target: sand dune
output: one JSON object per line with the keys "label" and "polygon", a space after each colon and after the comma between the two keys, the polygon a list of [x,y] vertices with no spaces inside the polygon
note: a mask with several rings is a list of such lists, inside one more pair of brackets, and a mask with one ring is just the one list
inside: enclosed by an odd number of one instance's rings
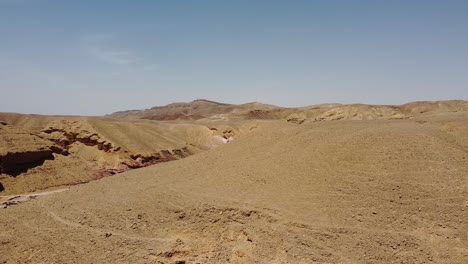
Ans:
{"label": "sand dune", "polygon": [[[421,102],[401,106],[327,105],[288,109],[270,107],[255,109],[215,112],[203,110],[203,118],[166,121],[148,120],[137,112],[110,117],[81,118],[61,117],[43,117],[2,114],[0,118],[9,124],[0,131],[19,129],[33,132],[42,137],[38,147],[49,147],[50,142],[71,153],[67,156],[53,152],[54,158],[31,170],[52,166],[61,160],[75,159],[78,167],[89,163],[90,173],[97,164],[122,165],[122,161],[137,161],[128,156],[188,147],[189,155],[182,159],[128,171],[72,187],[64,191],[35,197],[29,201],[0,210],[1,233],[0,261],[14,262],[107,263],[112,262],[135,263],[468,263],[468,110],[465,101]],[[78,132],[76,141],[67,148],[59,140],[63,134],[59,129]],[[29,171],[13,178],[9,175],[4,193],[19,180],[29,178],[42,178]],[[235,140],[226,144],[211,144],[216,136],[234,136]],[[105,149],[85,142],[96,135]],[[248,115],[252,110],[262,115],[256,119]],[[66,170],[73,170],[75,165],[68,163]],[[215,115],[224,115],[225,119],[214,119]],[[233,107],[221,104],[214,107]]]}

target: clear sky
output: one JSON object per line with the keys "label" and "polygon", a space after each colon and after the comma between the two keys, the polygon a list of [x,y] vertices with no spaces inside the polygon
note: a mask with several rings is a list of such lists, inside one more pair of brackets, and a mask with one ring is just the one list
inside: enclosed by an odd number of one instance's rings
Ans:
{"label": "clear sky", "polygon": [[0,0],[0,111],[48,114],[100,115],[120,110],[148,108],[152,106],[203,98],[230,103],[242,103],[256,101],[284,106],[300,106],[330,102],[347,103],[398,104],[419,100],[468,99],[468,0],[411,1],[385,0],[354,1],[272,0],[237,0],[233,1],[213,0],[122,1],[68,0]]}

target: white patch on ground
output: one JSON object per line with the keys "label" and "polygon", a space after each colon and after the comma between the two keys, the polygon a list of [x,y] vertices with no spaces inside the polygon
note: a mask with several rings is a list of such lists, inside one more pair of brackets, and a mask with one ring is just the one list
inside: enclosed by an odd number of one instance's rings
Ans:
{"label": "white patch on ground", "polygon": [[213,137],[218,140],[220,142],[225,143],[223,144],[228,143],[228,139],[226,139],[223,137],[218,135]]}
{"label": "white patch on ground", "polygon": [[208,147],[213,148],[219,146],[219,145],[228,143],[234,140],[234,138],[232,137],[230,137],[227,139],[219,135],[215,135],[217,136],[213,136],[213,139],[212,144],[207,145]]}

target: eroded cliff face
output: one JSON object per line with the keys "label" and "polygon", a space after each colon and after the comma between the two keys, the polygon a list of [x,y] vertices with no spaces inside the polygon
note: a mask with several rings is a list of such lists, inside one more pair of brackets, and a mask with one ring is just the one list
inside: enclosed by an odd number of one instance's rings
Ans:
{"label": "eroded cliff face", "polygon": [[0,182],[4,189],[1,195],[18,194],[51,188],[84,183],[129,170],[180,159],[224,144],[241,134],[247,133],[253,129],[251,124],[243,124],[233,125],[199,122],[187,124],[181,124],[177,122],[158,122],[147,120],[133,120],[102,117],[72,117],[11,114],[0,113],[0,120],[7,120],[0,125]]}
{"label": "eroded cliff face", "polygon": [[74,147],[81,145],[93,147],[100,151],[99,154],[105,157],[118,157],[120,161],[115,165],[104,169],[111,171],[124,171],[130,169],[143,167],[163,162],[171,161],[191,155],[186,146],[180,149],[164,149],[151,153],[142,153],[131,151],[123,146],[119,146],[107,139],[91,126],[85,123],[62,120],[50,124],[47,128],[42,130],[39,136],[44,139],[50,140],[63,149],[61,150],[67,154],[71,152],[76,154]]}
{"label": "eroded cliff face", "polygon": [[114,147],[111,142],[109,142],[104,139],[103,140],[99,134],[83,124],[77,121],[70,121],[62,120],[60,121],[52,122],[47,128],[43,129],[39,135],[40,137],[51,141],[58,145],[67,150],[73,145],[71,144],[80,143],[89,146],[96,146],[100,150],[105,152],[112,151],[117,151],[121,148],[117,147]]}
{"label": "eroded cliff face", "polygon": [[0,173],[4,173],[12,176],[16,176],[22,173],[27,172],[28,169],[39,166],[43,164],[45,160],[54,160],[52,149],[38,149],[38,150],[19,152],[9,152],[5,154],[0,156]]}
{"label": "eroded cliff face", "polygon": [[7,125],[6,122],[1,122],[0,127],[0,174],[5,174],[14,177],[26,172],[30,169],[42,165],[47,160],[54,160],[53,152],[62,152],[62,149],[52,143],[24,130],[12,127]]}
{"label": "eroded cliff face", "polygon": [[7,125],[5,121],[0,124],[0,181],[2,193],[17,193],[33,191],[61,185],[77,184],[111,175],[128,170],[183,158],[193,154],[187,147],[171,149],[163,149],[149,153],[145,152],[139,153],[128,149],[107,139],[89,124],[79,120],[63,120],[51,121],[45,128],[38,131],[30,131]]}

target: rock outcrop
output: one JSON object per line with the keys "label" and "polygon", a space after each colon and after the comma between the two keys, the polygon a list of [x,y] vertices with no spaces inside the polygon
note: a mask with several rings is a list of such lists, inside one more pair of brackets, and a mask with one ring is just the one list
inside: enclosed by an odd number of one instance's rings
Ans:
{"label": "rock outcrop", "polygon": [[55,143],[65,149],[68,150],[72,144],[78,142],[88,146],[96,146],[100,150],[102,150],[106,152],[111,151],[116,151],[120,148],[114,148],[113,144],[103,139],[95,132],[90,132],[91,129],[80,126],[82,125],[70,122],[62,121],[60,122],[54,122],[50,124],[48,128],[42,130],[40,134],[41,138],[47,139]]}
{"label": "rock outcrop", "polygon": [[[51,187],[79,184],[129,170],[183,158],[192,154],[187,143],[185,148],[182,143],[173,143],[163,136],[158,134],[147,134],[144,138],[152,138],[152,143],[140,139],[141,131],[134,126],[125,124],[118,124],[119,128],[112,127],[116,124],[112,122],[98,124],[91,122],[84,118],[64,118],[58,117],[41,125],[34,126],[0,125],[0,179],[4,192],[8,194],[15,193],[30,192]],[[130,128],[134,134],[125,134],[120,132]],[[160,127],[152,126],[152,128],[161,129]]]}
{"label": "rock outcrop", "polygon": [[394,106],[380,106],[358,105],[344,105],[331,108],[314,119],[314,121],[323,121],[346,120],[367,120],[390,119],[404,119],[409,117],[403,113],[398,107]]}
{"label": "rock outcrop", "polygon": [[44,140],[37,136],[20,129],[15,128],[8,126],[3,126],[0,136],[0,174],[4,174],[12,176],[16,176],[27,171],[32,168],[42,165],[45,161],[54,159],[53,152],[61,152],[61,148],[46,140]]}
{"label": "rock outcrop", "polygon": [[286,121],[291,123],[300,124],[304,123],[305,122],[307,118],[305,113],[303,112],[298,112],[300,113],[295,113],[291,114],[286,117]]}
{"label": "rock outcrop", "polygon": [[168,150],[163,150],[158,153],[148,154],[134,154],[130,155],[132,161],[123,163],[129,168],[133,169],[135,168],[139,168],[148,166],[164,162],[175,160],[189,156],[191,154],[188,149],[185,147],[180,149],[173,149],[172,151]]}
{"label": "rock outcrop", "polygon": [[54,160],[52,149],[42,149],[32,150],[21,152],[9,152],[0,156],[0,173],[9,174],[7,175],[16,176],[27,171],[28,169],[39,166],[43,164],[45,160]]}

